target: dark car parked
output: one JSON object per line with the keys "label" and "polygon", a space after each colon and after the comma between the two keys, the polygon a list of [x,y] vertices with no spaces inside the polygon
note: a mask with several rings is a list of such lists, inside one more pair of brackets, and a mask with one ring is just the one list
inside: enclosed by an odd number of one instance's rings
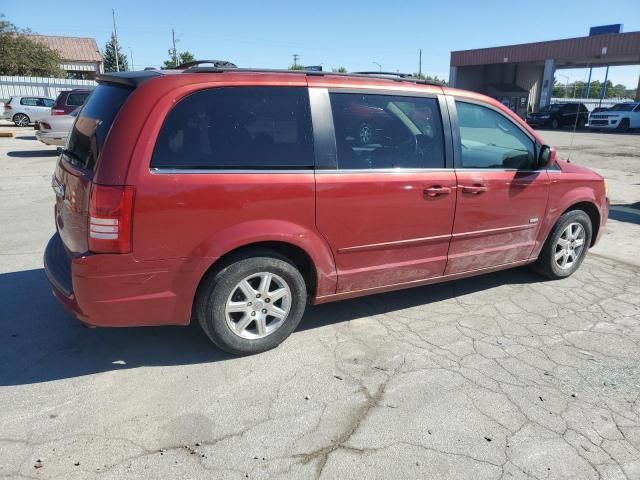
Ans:
{"label": "dark car parked", "polygon": [[56,99],[51,111],[51,115],[67,115],[84,104],[86,100],[92,92],[92,89],[74,89],[72,90],[62,91]]}
{"label": "dark car parked", "polygon": [[556,129],[566,126],[572,126],[577,125],[578,128],[584,128],[588,121],[589,111],[585,105],[581,103],[556,103],[541,108],[540,111],[527,114],[526,121],[529,125],[536,127],[549,127]]}

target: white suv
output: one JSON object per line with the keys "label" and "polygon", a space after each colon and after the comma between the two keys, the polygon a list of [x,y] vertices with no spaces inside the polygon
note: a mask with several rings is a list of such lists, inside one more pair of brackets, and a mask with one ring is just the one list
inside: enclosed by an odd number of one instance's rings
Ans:
{"label": "white suv", "polygon": [[16,126],[24,127],[51,114],[51,108],[54,104],[54,100],[50,98],[34,96],[15,96],[10,98],[4,107],[4,114],[2,118],[8,119],[14,122]]}
{"label": "white suv", "polygon": [[589,122],[587,126],[592,129],[602,129],[617,130],[623,132],[633,129],[640,128],[640,103],[636,102],[628,102],[618,104],[606,110],[591,114],[589,118]]}

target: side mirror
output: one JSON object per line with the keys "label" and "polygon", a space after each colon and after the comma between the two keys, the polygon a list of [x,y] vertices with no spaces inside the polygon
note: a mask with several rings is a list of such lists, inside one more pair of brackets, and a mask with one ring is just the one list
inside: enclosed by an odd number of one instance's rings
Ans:
{"label": "side mirror", "polygon": [[555,148],[548,145],[543,145],[540,150],[538,157],[537,165],[539,169],[543,169],[547,168],[552,165],[556,161],[557,157],[557,152]]}

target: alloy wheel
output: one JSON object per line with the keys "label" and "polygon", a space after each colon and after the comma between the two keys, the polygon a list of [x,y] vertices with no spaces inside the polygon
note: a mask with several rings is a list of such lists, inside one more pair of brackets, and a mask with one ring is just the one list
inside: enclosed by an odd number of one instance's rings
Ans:
{"label": "alloy wheel", "polygon": [[554,259],[558,267],[564,270],[572,268],[582,255],[585,247],[585,231],[581,223],[573,222],[566,227],[558,239],[554,251]]}
{"label": "alloy wheel", "polygon": [[242,338],[249,339],[257,339],[266,337],[274,332],[283,325],[286,320],[292,305],[292,294],[289,286],[284,279],[275,274],[267,272],[260,272],[244,278],[232,289],[225,306],[225,319],[232,332]]}
{"label": "alloy wheel", "polygon": [[29,122],[29,118],[26,115],[22,114],[16,114],[13,119],[14,122],[17,126],[22,127],[28,126]]}

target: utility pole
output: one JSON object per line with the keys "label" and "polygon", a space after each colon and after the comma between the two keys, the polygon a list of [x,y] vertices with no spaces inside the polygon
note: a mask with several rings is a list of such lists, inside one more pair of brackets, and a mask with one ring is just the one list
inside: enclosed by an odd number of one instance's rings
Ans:
{"label": "utility pole", "polygon": [[174,67],[176,67],[178,66],[178,62],[176,46],[175,32],[173,28],[172,29],[172,35],[173,53]]}
{"label": "utility pole", "polygon": [[420,79],[422,76],[422,49],[420,49],[419,52],[419,70],[418,75]]}
{"label": "utility pole", "polygon": [[299,54],[293,54],[293,64],[294,68],[297,67],[297,63],[299,59]]}
{"label": "utility pole", "polygon": [[112,9],[113,24],[114,30],[114,47],[115,53],[116,67],[116,71],[119,72],[119,61],[118,46],[117,33],[115,15],[115,11],[116,10]]}

